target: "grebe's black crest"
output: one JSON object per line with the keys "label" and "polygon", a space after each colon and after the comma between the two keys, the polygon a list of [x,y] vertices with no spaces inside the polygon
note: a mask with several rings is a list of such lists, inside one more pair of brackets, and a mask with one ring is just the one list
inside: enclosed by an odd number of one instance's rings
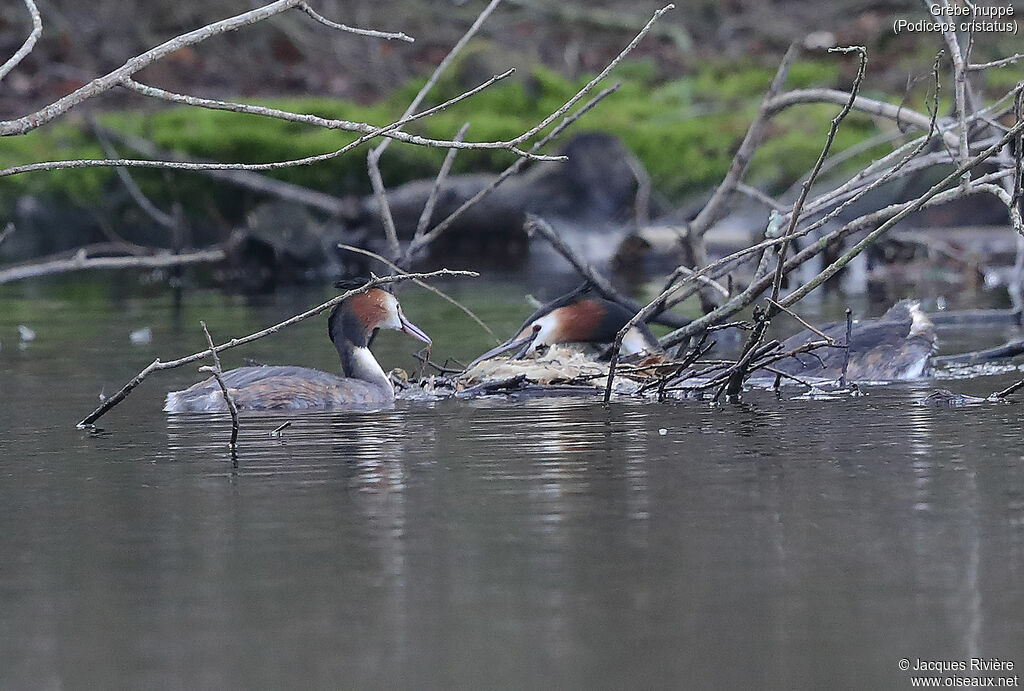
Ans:
{"label": "grebe's black crest", "polygon": [[523,331],[539,318],[561,307],[566,306],[583,297],[593,295],[595,292],[593,284],[589,281],[587,281],[568,293],[541,305],[524,321],[519,331]]}

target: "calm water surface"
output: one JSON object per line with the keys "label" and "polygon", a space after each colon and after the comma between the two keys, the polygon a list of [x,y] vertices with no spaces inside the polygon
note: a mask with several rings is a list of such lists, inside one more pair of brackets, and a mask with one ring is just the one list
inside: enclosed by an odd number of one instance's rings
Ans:
{"label": "calm water surface", "polygon": [[[924,408],[917,401],[935,385],[980,395],[1004,387],[1020,374],[869,389],[864,397],[825,401],[752,393],[740,404],[717,407],[696,400],[662,405],[565,400],[405,403],[378,412],[243,418],[238,469],[233,471],[226,447],[228,419],[161,414],[162,393],[197,378],[194,368],[159,374],[103,419],[95,434],[74,429],[74,423],[155,357],[176,357],[202,348],[199,317],[222,339],[242,335],[317,302],[322,294],[301,293],[256,304],[211,293],[190,294],[178,312],[167,295],[123,296],[98,287],[88,295],[45,284],[0,294],[0,689],[113,688],[910,688],[898,659],[997,656],[1024,665],[1024,454],[1019,427],[1022,405],[986,405],[957,410]],[[489,344],[477,328],[427,297],[402,294],[408,315],[436,338],[435,357],[472,355]],[[322,319],[225,357],[227,367],[245,357],[336,369]],[[522,319],[521,292],[499,286],[459,293],[505,332]],[[412,367],[410,341],[385,333],[377,349],[384,366]],[[1007,333],[950,334],[949,342],[995,344]],[[153,344],[131,346],[128,331],[151,326]],[[16,325],[32,325],[37,340],[19,348]],[[268,433],[286,419],[294,423],[279,440]]]}

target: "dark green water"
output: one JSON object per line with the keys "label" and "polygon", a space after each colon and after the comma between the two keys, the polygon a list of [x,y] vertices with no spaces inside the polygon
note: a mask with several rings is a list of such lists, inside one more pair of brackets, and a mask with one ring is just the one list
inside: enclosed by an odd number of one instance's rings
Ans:
{"label": "dark green water", "polygon": [[[232,470],[226,446],[227,418],[168,417],[160,412],[163,393],[199,377],[193,368],[157,375],[103,419],[98,434],[76,430],[73,423],[158,355],[168,359],[202,348],[201,317],[220,340],[247,333],[318,302],[321,294],[299,293],[256,305],[211,293],[191,294],[178,314],[166,294],[120,295],[95,282],[73,292],[47,284],[0,291],[0,689],[114,688],[179,689],[212,688],[910,688],[899,658],[957,659],[994,656],[1024,664],[1024,459],[1020,431],[1021,405],[986,405],[956,410],[925,408],[917,402],[934,385],[980,395],[1003,387],[1020,374],[869,389],[867,396],[826,402],[755,392],[736,405],[616,403],[570,400],[402,403],[390,410],[243,419],[238,470]],[[471,356],[489,344],[479,328],[428,296],[401,294],[408,316],[435,338],[435,358]],[[321,319],[225,357],[227,367],[248,358],[336,369]],[[521,290],[506,286],[452,288],[505,333],[522,318]],[[383,365],[411,367],[412,342],[389,332],[375,346]],[[946,335],[958,345],[1001,343],[1003,331]],[[130,346],[128,331],[151,326],[153,344]],[[19,348],[17,324],[32,326],[37,340]],[[268,433],[286,418],[294,423],[279,440]]]}

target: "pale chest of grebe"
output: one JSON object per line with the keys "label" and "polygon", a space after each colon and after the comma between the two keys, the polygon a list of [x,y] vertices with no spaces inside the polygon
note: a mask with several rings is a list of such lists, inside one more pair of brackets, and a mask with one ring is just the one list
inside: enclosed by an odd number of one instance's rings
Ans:
{"label": "pale chest of grebe", "polygon": [[[378,329],[396,329],[429,344],[429,337],[405,317],[396,298],[386,291],[374,288],[350,297],[335,307],[328,321],[328,333],[340,356],[343,377],[312,369],[294,366],[241,367],[224,373],[222,378],[239,410],[278,410],[323,409],[384,403],[394,401],[394,389],[389,379],[370,351],[369,342]],[[219,384],[212,377],[182,391],[172,392],[167,395],[164,411],[173,413],[226,411],[226,405]]]}

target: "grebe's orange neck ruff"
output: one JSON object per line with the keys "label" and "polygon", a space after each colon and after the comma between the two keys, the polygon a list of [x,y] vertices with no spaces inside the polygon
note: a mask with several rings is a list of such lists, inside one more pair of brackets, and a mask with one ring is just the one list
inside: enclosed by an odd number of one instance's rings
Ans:
{"label": "grebe's orange neck ruff", "polygon": [[354,295],[335,307],[328,321],[329,335],[338,352],[343,372],[346,377],[364,380],[393,393],[393,386],[384,371],[369,350],[369,344],[375,332],[382,328],[399,330],[430,345],[431,339],[405,317],[397,300],[392,294],[380,289],[371,289],[365,292]]}

